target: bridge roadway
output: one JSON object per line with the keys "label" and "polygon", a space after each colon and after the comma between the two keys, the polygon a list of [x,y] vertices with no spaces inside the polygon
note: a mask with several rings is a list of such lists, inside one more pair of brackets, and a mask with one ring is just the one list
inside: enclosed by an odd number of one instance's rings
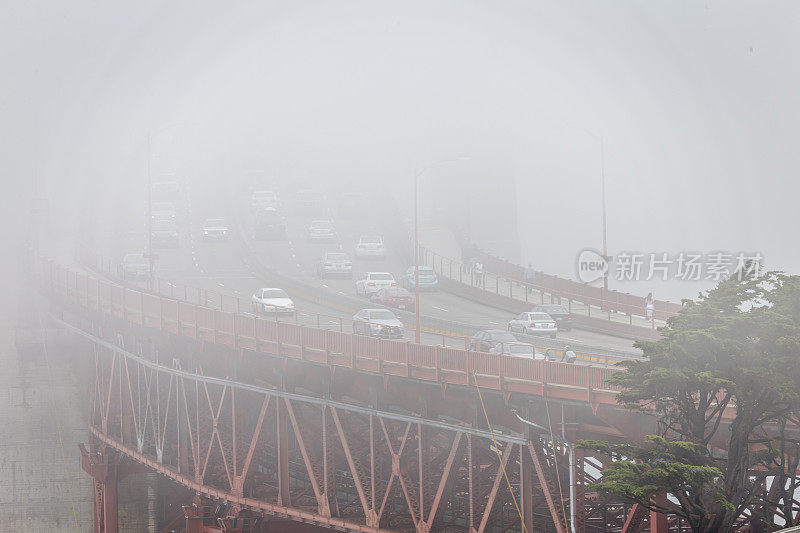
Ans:
{"label": "bridge roadway", "polygon": [[[186,187],[187,198],[179,214],[183,247],[176,249],[158,249],[158,277],[178,283],[200,286],[209,291],[231,294],[242,299],[239,306],[248,305],[249,297],[254,289],[269,283],[257,269],[247,264],[237,242],[205,242],[200,239],[200,229],[205,219],[226,215],[231,225],[247,233],[247,209],[241,200],[232,206],[222,200],[231,196],[229,191]],[[390,235],[385,221],[371,217],[336,217],[335,221],[340,241],[334,244],[307,243],[304,231],[311,218],[292,215],[292,209],[287,209],[288,239],[275,241],[254,241],[242,235],[233,238],[245,238],[247,246],[264,266],[327,294],[327,299],[335,301],[337,296],[355,296],[354,281],[349,279],[319,279],[316,275],[316,264],[324,251],[340,249],[353,256],[353,249],[360,234],[373,232]],[[473,330],[497,328],[503,329],[513,314],[442,291],[424,292],[421,298],[421,315],[466,325]],[[561,348],[568,343],[585,351],[637,356],[642,352],[633,348],[630,340],[610,335],[575,329],[570,332],[560,333],[558,339],[520,338],[541,347]],[[317,314],[328,316],[320,318],[322,326],[336,327],[342,319],[346,324],[357,309],[334,307],[310,301],[297,301],[300,320],[316,324]],[[112,239],[106,249],[118,257],[131,250],[141,249],[144,245],[143,234],[129,229],[136,226],[141,213],[127,207],[128,225],[120,232],[124,215],[119,211],[115,212],[118,234],[129,235],[127,240]],[[395,243],[390,243],[387,260],[354,260],[354,273],[372,270],[386,270],[399,277],[409,265]],[[465,345],[463,338],[424,334],[423,341],[457,347]],[[365,298],[363,307],[372,305]]]}

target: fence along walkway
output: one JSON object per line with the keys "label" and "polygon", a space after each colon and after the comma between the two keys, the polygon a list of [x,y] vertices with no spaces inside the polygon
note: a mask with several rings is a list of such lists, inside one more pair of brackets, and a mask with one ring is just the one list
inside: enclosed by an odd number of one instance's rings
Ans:
{"label": "fence along walkway", "polygon": [[619,369],[538,360],[446,347],[367,337],[329,329],[321,329],[215,309],[134,289],[65,268],[51,261],[43,261],[41,274],[47,289],[86,310],[98,312],[145,326],[238,349],[247,349],[282,357],[376,373],[457,385],[474,385],[506,392],[516,392],[560,399],[583,401],[596,405],[600,403],[616,405],[616,389],[607,384],[607,380]]}
{"label": "fence along walkway", "polygon": [[679,304],[655,300],[654,316],[650,319],[646,318],[646,298],[612,290],[605,291],[601,288],[537,271],[533,273],[532,281],[525,281],[525,268],[482,252],[478,257],[483,265],[483,276],[477,278],[468,266],[456,260],[443,256],[424,246],[420,246],[420,263],[432,267],[438,275],[477,289],[533,305],[548,303],[562,304],[572,313],[652,329],[664,324],[666,319],[677,314],[681,308]]}

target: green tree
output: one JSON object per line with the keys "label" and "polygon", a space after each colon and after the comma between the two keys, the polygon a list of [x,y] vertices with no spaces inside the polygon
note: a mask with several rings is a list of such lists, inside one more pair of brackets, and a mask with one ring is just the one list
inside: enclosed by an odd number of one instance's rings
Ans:
{"label": "green tree", "polygon": [[791,504],[789,477],[796,479],[785,467],[792,467],[790,448],[797,435],[798,393],[800,382],[800,277],[771,273],[756,279],[727,279],[695,301],[687,301],[679,314],[669,320],[659,341],[637,343],[647,359],[621,363],[628,371],[616,374],[610,382],[623,388],[617,400],[627,408],[651,412],[658,418],[660,435],[641,446],[610,447],[598,442],[583,443],[584,447],[614,455],[597,488],[652,509],[655,496],[667,493],[674,499],[660,509],[681,515],[697,532],[728,531],[746,511],[778,503],[759,501],[764,478],[750,475],[756,467],[777,472],[784,468],[784,484],[774,488],[783,507]]}

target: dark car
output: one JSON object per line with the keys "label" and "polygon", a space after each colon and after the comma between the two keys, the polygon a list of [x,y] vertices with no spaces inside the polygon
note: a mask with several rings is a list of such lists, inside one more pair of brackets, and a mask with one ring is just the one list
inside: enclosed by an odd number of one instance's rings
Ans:
{"label": "dark car", "polygon": [[171,219],[158,219],[153,221],[151,234],[152,238],[152,245],[155,247],[163,247],[161,248],[171,247],[176,248],[180,246],[180,239],[178,230],[175,222]]}
{"label": "dark car", "polygon": [[512,334],[505,330],[495,329],[490,330],[483,330],[478,332],[470,338],[469,345],[469,349],[475,351],[489,352],[494,351],[505,352],[501,348],[504,343],[521,344],[519,340]]}
{"label": "dark car", "polygon": [[564,306],[557,304],[544,304],[535,306],[530,310],[533,312],[543,312],[548,314],[556,323],[558,329],[562,331],[569,331],[572,327],[572,318],[568,310]]}
{"label": "dark car", "polygon": [[323,215],[325,211],[324,206],[325,197],[322,192],[316,190],[306,189],[297,192],[294,198],[294,208],[295,214],[303,216],[314,216]]}
{"label": "dark car", "polygon": [[253,238],[257,240],[281,240],[286,238],[286,224],[284,218],[275,209],[270,208],[259,211],[255,215],[253,233]]}
{"label": "dark car", "polygon": [[406,289],[398,287],[382,288],[370,298],[372,301],[379,304],[404,310],[414,311],[415,306],[415,300],[412,294]]}

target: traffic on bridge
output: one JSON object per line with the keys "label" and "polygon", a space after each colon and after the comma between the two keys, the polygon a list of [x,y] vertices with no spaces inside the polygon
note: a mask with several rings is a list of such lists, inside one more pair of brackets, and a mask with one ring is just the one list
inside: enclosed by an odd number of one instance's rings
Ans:
{"label": "traffic on bridge", "polygon": [[540,533],[765,533],[800,526],[800,256],[791,239],[796,201],[797,76],[797,6],[741,3],[703,6],[465,2],[197,3],[157,1],[123,7],[82,1],[66,6],[4,5],[10,26],[2,38],[9,66],[0,106],[9,134],[3,146],[5,215],[1,344],[4,430],[0,448],[0,530],[184,533]]}

